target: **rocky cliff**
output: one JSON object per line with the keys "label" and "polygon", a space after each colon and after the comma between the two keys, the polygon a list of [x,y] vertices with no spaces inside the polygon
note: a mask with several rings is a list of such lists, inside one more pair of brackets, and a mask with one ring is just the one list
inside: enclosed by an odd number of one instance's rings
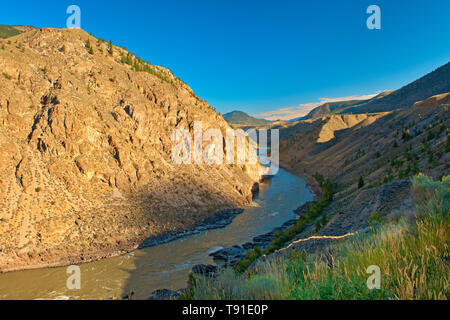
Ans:
{"label": "rocky cliff", "polygon": [[195,121],[202,121],[203,129],[216,128],[225,131],[229,126],[206,102],[198,98],[189,87],[165,68],[152,65],[123,49],[91,36],[81,30],[35,29],[0,41],[0,271],[75,263],[113,255],[133,249],[146,238],[170,231],[182,231],[209,217],[215,211],[243,206],[252,200],[252,188],[259,179],[260,165],[175,165],[171,160],[172,149],[176,143],[170,139],[175,129],[188,129],[192,133]]}

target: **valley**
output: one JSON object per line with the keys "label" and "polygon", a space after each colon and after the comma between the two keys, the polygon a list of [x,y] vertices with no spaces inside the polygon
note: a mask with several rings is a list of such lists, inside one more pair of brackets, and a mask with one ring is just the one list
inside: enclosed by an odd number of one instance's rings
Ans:
{"label": "valley", "polygon": [[[448,186],[450,155],[450,62],[399,89],[381,93],[369,99],[328,102],[316,108],[304,117],[287,121],[273,121],[255,118],[241,111],[221,115],[169,69],[148,62],[124,48],[79,29],[62,29],[0,26],[0,260],[0,299],[290,299],[327,298],[327,292],[334,298],[415,299],[417,291],[420,298],[448,298]],[[251,139],[243,138],[244,162],[234,161],[235,152],[239,147],[227,133],[236,129],[279,130],[279,172],[271,178],[263,157],[250,147]],[[370,261],[372,249],[378,263],[389,269],[391,287],[385,292],[368,292],[362,283],[364,269],[354,261]],[[81,265],[84,287],[75,293],[66,288],[67,265]],[[428,268],[412,269],[427,253],[430,260],[424,265],[445,276],[425,278]],[[227,156],[227,161],[212,163],[205,161],[213,153]],[[402,248],[388,259],[386,249]],[[398,264],[409,282],[402,284]],[[347,265],[358,269],[358,275],[350,275]],[[173,150],[181,151],[176,156],[184,161],[175,161]],[[321,292],[315,292],[314,281],[320,284]]]}

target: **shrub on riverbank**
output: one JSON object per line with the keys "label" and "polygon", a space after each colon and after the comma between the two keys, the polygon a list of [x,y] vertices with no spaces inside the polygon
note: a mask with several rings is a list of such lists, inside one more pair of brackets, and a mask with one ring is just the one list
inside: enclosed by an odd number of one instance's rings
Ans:
{"label": "shrub on riverbank", "polygon": [[292,227],[276,234],[274,238],[266,249],[261,252],[260,248],[256,247],[252,250],[247,251],[246,258],[238,263],[235,268],[236,272],[241,273],[245,272],[249,266],[263,255],[268,255],[282,248],[287,243],[295,238],[298,234],[302,232],[307,225],[312,222],[318,217],[323,214],[324,210],[326,209],[333,198],[333,184],[329,179],[325,180],[322,176],[317,173],[313,176],[317,181],[322,189],[323,193],[320,197],[312,202],[307,209],[306,215],[300,217]]}
{"label": "shrub on riverbank", "polygon": [[[449,266],[449,255],[450,232],[448,216],[450,205],[450,177],[444,177],[441,182],[435,182],[429,177],[418,175],[412,179],[414,192],[417,199],[416,218],[413,222],[405,220],[376,228],[369,235],[359,236],[338,246],[331,260],[320,257],[303,254],[294,251],[289,257],[276,259],[257,263],[256,272],[251,275],[238,275],[231,270],[227,270],[211,281],[200,280],[188,291],[190,299],[446,299],[450,299]],[[370,265],[379,266],[381,273],[381,289],[369,290],[366,285],[369,275],[365,272]]]}

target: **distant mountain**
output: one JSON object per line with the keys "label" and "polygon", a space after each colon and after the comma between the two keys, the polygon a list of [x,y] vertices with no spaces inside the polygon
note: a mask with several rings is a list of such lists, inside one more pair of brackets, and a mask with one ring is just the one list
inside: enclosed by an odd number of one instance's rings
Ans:
{"label": "distant mountain", "polygon": [[323,104],[316,108],[312,110],[305,116],[296,120],[318,119],[328,115],[336,113],[343,109],[368,101],[369,100],[349,100],[351,101],[330,102]]}
{"label": "distant mountain", "polygon": [[240,111],[234,111],[223,115],[223,117],[230,125],[239,126],[261,126],[266,125],[272,123],[271,121],[263,119],[258,119],[251,116],[250,116],[244,112]]}
{"label": "distant mountain", "polygon": [[450,62],[443,66],[415,81],[398,90],[392,92],[384,96],[378,96],[366,102],[341,111],[340,113],[365,113],[384,112],[399,109],[406,109],[411,107],[415,102],[424,100],[432,96],[448,92],[450,92]]}

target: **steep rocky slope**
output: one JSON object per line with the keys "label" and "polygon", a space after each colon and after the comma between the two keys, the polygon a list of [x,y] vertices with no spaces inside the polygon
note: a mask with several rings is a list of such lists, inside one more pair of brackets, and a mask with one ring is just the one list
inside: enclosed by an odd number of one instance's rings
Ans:
{"label": "steep rocky slope", "polygon": [[260,165],[175,165],[170,158],[175,143],[170,139],[174,130],[184,128],[193,132],[194,121],[202,121],[203,129],[216,128],[225,131],[229,126],[207,103],[197,97],[187,85],[177,78],[167,69],[149,64],[125,50],[95,38],[80,30],[36,29],[0,41],[0,207],[0,271],[65,264],[96,259],[133,249],[146,238],[170,231],[179,231],[189,228],[218,210],[243,206],[252,200],[252,188],[260,176]]}

